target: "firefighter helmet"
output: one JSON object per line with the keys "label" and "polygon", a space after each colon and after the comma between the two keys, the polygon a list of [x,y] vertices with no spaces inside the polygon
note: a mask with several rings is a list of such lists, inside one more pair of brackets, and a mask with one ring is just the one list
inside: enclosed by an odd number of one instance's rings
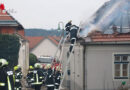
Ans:
{"label": "firefighter helmet", "polygon": [[14,69],[14,71],[18,70],[18,66],[15,66]]}
{"label": "firefighter helmet", "polygon": [[0,67],[2,67],[8,65],[8,63],[6,59],[0,59]]}
{"label": "firefighter helmet", "polygon": [[41,68],[41,64],[37,63],[35,63],[34,67],[37,68]]}
{"label": "firefighter helmet", "polygon": [[60,67],[58,65],[56,68],[57,71],[60,71]]}
{"label": "firefighter helmet", "polygon": [[34,67],[30,65],[29,68],[30,69],[34,69]]}
{"label": "firefighter helmet", "polygon": [[51,64],[47,64],[47,69],[50,69],[51,68]]}

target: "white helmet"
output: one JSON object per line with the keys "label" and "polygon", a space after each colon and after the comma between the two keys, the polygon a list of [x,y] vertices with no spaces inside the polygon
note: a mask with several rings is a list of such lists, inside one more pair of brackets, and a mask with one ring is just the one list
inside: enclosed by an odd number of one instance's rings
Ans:
{"label": "white helmet", "polygon": [[6,59],[0,59],[0,67],[7,65],[8,65],[8,63]]}
{"label": "white helmet", "polygon": [[51,64],[47,64],[47,69],[51,68]]}
{"label": "white helmet", "polygon": [[34,67],[37,68],[41,68],[41,64],[39,63],[35,63]]}

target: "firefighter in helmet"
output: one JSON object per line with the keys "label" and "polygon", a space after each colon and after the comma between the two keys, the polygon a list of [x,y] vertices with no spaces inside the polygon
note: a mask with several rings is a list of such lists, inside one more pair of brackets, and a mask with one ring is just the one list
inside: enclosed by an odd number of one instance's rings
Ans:
{"label": "firefighter in helmet", "polygon": [[35,67],[33,71],[33,75],[34,81],[33,83],[30,83],[34,86],[35,90],[41,90],[41,87],[43,83],[43,73],[40,68],[41,68],[41,65],[38,63],[37,63],[33,66]]}
{"label": "firefighter in helmet", "polygon": [[11,68],[8,67],[8,63],[6,59],[0,59],[0,90],[14,90],[14,84],[13,71],[9,69]]}
{"label": "firefighter in helmet", "polygon": [[59,90],[59,88],[61,77],[61,71],[59,66],[56,67],[55,80],[55,90]]}
{"label": "firefighter in helmet", "polygon": [[65,25],[66,35],[68,35],[69,34],[71,25],[72,25],[72,20],[71,20]]}
{"label": "firefighter in helmet", "polygon": [[31,87],[31,83],[35,82],[34,81],[33,74],[34,67],[30,65],[28,71],[28,73],[26,79],[29,87]]}
{"label": "firefighter in helmet", "polygon": [[77,34],[79,29],[79,27],[75,25],[72,25],[70,28],[70,40],[71,44],[69,48],[69,53],[67,54],[71,53],[75,42],[76,42],[77,38]]}
{"label": "firefighter in helmet", "polygon": [[14,67],[14,71],[15,79],[15,85],[14,89],[17,90],[22,90],[22,86],[21,82],[22,76],[21,67],[18,65]]}
{"label": "firefighter in helmet", "polygon": [[47,90],[54,90],[54,81],[53,70],[51,68],[51,64],[48,64],[47,67],[47,71],[46,84]]}

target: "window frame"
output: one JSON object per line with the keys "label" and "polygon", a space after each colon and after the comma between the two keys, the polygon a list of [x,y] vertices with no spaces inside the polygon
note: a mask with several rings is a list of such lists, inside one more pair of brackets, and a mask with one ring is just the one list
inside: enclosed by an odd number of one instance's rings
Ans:
{"label": "window frame", "polygon": [[[126,53],[114,53],[113,56],[113,79],[116,80],[120,80],[125,79],[123,80],[128,80],[130,75],[129,74],[130,71],[129,70],[130,56],[130,54]],[[120,64],[120,76],[118,77],[119,76],[115,76],[115,64]],[[127,64],[127,76],[123,76],[123,65],[126,64]],[[120,56],[120,61],[115,61],[115,56]],[[127,61],[123,61],[123,56],[128,56],[128,57]]]}

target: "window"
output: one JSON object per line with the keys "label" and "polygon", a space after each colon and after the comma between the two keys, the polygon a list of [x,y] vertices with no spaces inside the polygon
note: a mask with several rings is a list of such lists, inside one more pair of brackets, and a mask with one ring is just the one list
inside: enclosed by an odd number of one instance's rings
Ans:
{"label": "window", "polygon": [[128,79],[128,72],[129,74],[128,70],[129,72],[128,68],[129,62],[130,54],[115,54],[114,57],[114,79]]}

